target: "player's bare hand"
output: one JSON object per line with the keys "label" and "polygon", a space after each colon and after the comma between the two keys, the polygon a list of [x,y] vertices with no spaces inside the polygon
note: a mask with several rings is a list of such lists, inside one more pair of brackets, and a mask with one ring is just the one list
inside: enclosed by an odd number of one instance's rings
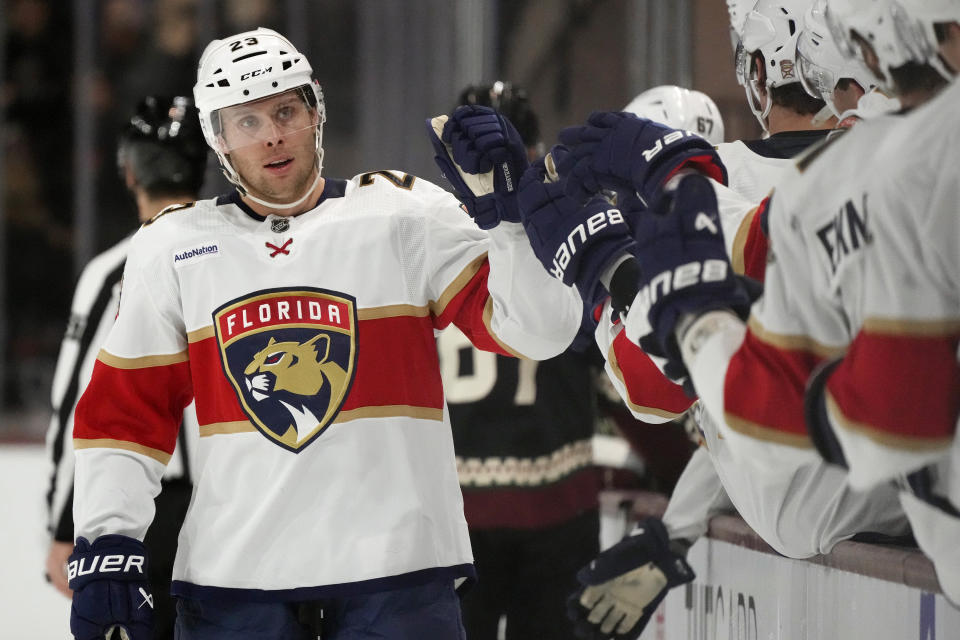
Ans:
{"label": "player's bare hand", "polygon": [[51,584],[66,597],[72,597],[72,592],[68,586],[67,573],[67,560],[73,550],[73,544],[69,542],[52,541],[50,547],[45,566],[46,574]]}

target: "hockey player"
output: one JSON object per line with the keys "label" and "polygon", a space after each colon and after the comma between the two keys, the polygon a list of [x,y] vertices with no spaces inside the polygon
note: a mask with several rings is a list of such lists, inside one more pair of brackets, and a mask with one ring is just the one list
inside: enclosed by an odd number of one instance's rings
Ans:
{"label": "hockey player", "polygon": [[[548,637],[555,640],[575,637],[565,614],[566,595],[576,587],[575,572],[599,552],[599,474],[593,463],[592,439],[596,417],[595,385],[601,359],[590,341],[541,363],[480,351],[455,327],[449,327],[437,337],[441,371],[450,415],[459,477],[478,580],[462,597],[463,616],[467,637],[473,640],[496,640],[501,616],[506,618],[506,638]],[[468,87],[461,95],[458,104],[492,106],[515,125],[531,160],[537,158],[540,142],[538,120],[522,87],[501,81]]]}
{"label": "hockey player", "polygon": [[[852,488],[865,489],[931,464],[939,474],[914,474],[900,498],[922,549],[933,558],[945,595],[955,601],[960,593],[960,563],[954,543],[958,526],[956,496],[945,482],[957,416],[956,295],[926,283],[953,277],[952,267],[930,274],[923,255],[956,256],[955,247],[939,248],[951,241],[956,195],[949,157],[956,145],[955,88],[908,117],[883,117],[861,124],[824,150],[803,159],[773,197],[769,220],[773,252],[767,269],[764,293],[746,325],[728,309],[744,315],[748,307],[728,266],[714,190],[700,178],[685,179],[664,206],[671,215],[649,217],[637,232],[641,290],[625,322],[627,335],[669,359],[675,372],[686,367],[710,417],[735,458],[767,477],[778,468],[815,464],[814,441],[830,460],[850,462]],[[960,35],[960,4],[953,0],[908,6],[907,12],[889,1],[831,0],[828,10],[837,39],[850,53],[859,47],[878,79],[899,87],[904,106],[915,107],[928,99],[937,83],[924,61],[936,59],[934,31],[941,33],[940,52],[949,60]],[[687,265],[688,286],[667,289],[651,284],[679,265]],[[899,158],[930,159],[923,166],[907,171]],[[845,354],[836,370],[823,364]],[[804,421],[805,387],[809,410]],[[930,222],[943,214],[945,223]]]}
{"label": "hockey player", "polygon": [[648,89],[639,94],[624,107],[624,111],[665,124],[673,128],[691,131],[700,135],[713,144],[718,145],[724,142],[724,127],[722,116],[713,100],[706,93],[673,85],[664,85]]}
{"label": "hockey player", "polygon": [[[70,322],[62,344],[56,368],[52,394],[54,412],[47,435],[47,448],[52,464],[51,483],[47,494],[48,526],[52,539],[45,567],[52,584],[68,597],[72,595],[67,585],[66,561],[73,549],[74,533],[72,510],[74,463],[72,438],[75,405],[89,382],[96,357],[118,313],[121,277],[130,242],[129,237],[94,258],[82,271],[73,299]],[[121,177],[135,199],[140,223],[144,223],[167,207],[195,201],[202,185],[208,153],[192,98],[150,96],[141,101],[120,135],[118,145],[118,165]],[[181,429],[173,455],[161,481],[162,490],[156,499],[157,517],[143,540],[151,555],[150,580],[157,615],[153,638],[173,638],[174,604],[169,594],[177,535],[185,515],[192,488],[188,457],[194,443],[185,441],[195,430],[195,413],[191,405],[184,413],[184,420],[194,428]]]}
{"label": "hockey player", "polygon": [[[375,634],[385,638],[464,638],[454,580],[474,576],[437,360],[434,331],[454,323],[481,348],[540,359],[558,354],[570,342],[580,322],[580,300],[542,272],[518,224],[502,219],[512,209],[509,198],[482,190],[463,192],[463,210],[451,195],[428,182],[397,171],[367,172],[347,181],[322,176],[324,99],[307,60],[283,35],[263,28],[211,42],[201,56],[194,93],[205,137],[237,190],[219,198],[164,212],[147,223],[131,240],[119,314],[76,412],[75,549],[68,566],[73,598],[71,627],[76,638],[100,638],[118,628],[135,640],[149,637],[151,593],[144,577],[149,557],[140,541],[153,516],[153,497],[177,436],[180,411],[194,397],[200,433],[194,494],[179,540],[172,590],[178,600],[177,637],[186,640],[220,637],[264,640],[316,637],[297,620],[301,603],[322,604],[325,640]],[[484,152],[521,168],[510,128],[494,117]],[[489,168],[476,182],[499,181],[506,169],[498,162],[496,179]],[[463,156],[459,145],[449,165],[456,168]]]}

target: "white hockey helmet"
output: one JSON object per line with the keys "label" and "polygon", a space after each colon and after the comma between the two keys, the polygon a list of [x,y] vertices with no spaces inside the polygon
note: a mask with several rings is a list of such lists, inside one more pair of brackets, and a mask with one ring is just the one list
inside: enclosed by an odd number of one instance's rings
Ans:
{"label": "white hockey helmet", "polygon": [[648,89],[637,96],[622,110],[676,128],[696,133],[715,145],[724,142],[724,125],[720,112],[713,100],[702,92],[673,85],[665,85]]}
{"label": "white hockey helmet", "polygon": [[[253,200],[275,208],[291,208],[297,206],[309,195],[320,178],[323,156],[322,131],[326,116],[323,95],[319,84],[312,76],[312,68],[307,60],[285,37],[270,29],[258,28],[229,38],[213,40],[205,49],[200,59],[194,93],[195,103],[199,111],[201,126],[208,145],[216,152],[227,179]],[[229,159],[230,149],[221,133],[220,111],[236,105],[258,101],[287,92],[297,92],[309,107],[317,112],[309,125],[315,129],[317,176],[313,184],[297,202],[283,204],[262,201],[250,194]]]}
{"label": "white hockey helmet", "polygon": [[876,85],[876,79],[870,70],[858,59],[845,56],[834,41],[826,24],[825,11],[827,0],[817,0],[804,16],[804,22],[797,44],[797,61],[801,81],[806,91],[813,97],[823,99],[833,114],[839,118],[841,114],[834,101],[834,93],[839,82],[844,79],[854,80],[866,93]]}
{"label": "white hockey helmet", "polygon": [[910,62],[927,63],[929,59],[910,48],[898,32],[897,23],[893,15],[900,9],[893,0],[830,0],[825,11],[825,20],[835,43],[844,55],[862,60],[862,51],[855,35],[870,45],[877,59],[882,76],[877,76],[878,85],[886,92],[896,92],[890,71]]}
{"label": "white hockey helmet", "polygon": [[748,14],[752,9],[757,0],[727,0],[727,4],[730,23],[731,42],[735,52],[737,51],[740,43],[744,23]]}
{"label": "white hockey helmet", "polygon": [[904,45],[915,58],[924,58],[949,80],[955,75],[948,71],[941,61],[938,52],[940,44],[936,34],[935,25],[939,23],[960,22],[960,0],[897,0],[892,10],[897,30]]}
{"label": "white hockey helmet", "polygon": [[[803,17],[814,0],[759,0],[745,18],[741,34],[742,51],[738,52],[736,64],[738,81],[744,88],[751,109],[766,131],[766,119],[772,107],[772,100],[768,98],[764,106],[761,95],[771,89],[800,81],[796,66],[796,44],[802,27]],[[764,66],[764,77],[762,83],[752,64],[753,54],[761,54]]]}

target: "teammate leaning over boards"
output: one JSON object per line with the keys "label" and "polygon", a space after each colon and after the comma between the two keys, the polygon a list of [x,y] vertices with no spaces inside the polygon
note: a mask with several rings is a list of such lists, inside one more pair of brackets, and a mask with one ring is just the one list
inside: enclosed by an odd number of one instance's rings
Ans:
{"label": "teammate leaning over boards", "polygon": [[[773,253],[768,264],[764,293],[746,325],[728,311],[712,311],[729,305],[732,289],[713,192],[697,177],[684,180],[676,192],[671,215],[651,218],[640,232],[641,293],[626,319],[626,333],[668,356],[674,368],[688,367],[694,384],[724,440],[742,463],[773,469],[786,464],[804,464],[816,458],[815,441],[829,459],[849,461],[852,487],[865,488],[931,465],[934,473],[913,474],[901,500],[922,549],[933,559],[946,596],[956,601],[960,595],[960,562],[954,542],[959,526],[954,489],[945,484],[957,417],[958,379],[956,359],[960,305],[955,293],[955,177],[957,133],[956,85],[921,108],[943,83],[923,61],[937,62],[937,48],[952,66],[958,63],[960,3],[953,0],[919,5],[876,0],[830,0],[827,14],[837,38],[850,53],[859,48],[880,82],[900,87],[903,105],[916,108],[909,116],[884,116],[861,124],[829,146],[809,155],[774,194],[769,216]],[[650,289],[651,278],[684,263],[702,265],[708,259],[713,277],[667,293]],[[804,394],[809,383],[812,412],[804,421]],[[836,371],[817,367],[846,353]],[[673,245],[671,255],[654,248]]]}
{"label": "teammate leaning over boards", "polygon": [[[52,468],[47,496],[48,526],[52,539],[46,565],[47,574],[54,586],[68,597],[72,595],[67,583],[66,562],[73,549],[74,533],[73,521],[74,459],[72,439],[75,405],[89,382],[96,357],[114,323],[119,305],[121,276],[131,242],[129,236],[95,258],[82,270],[72,304],[70,323],[62,344],[53,383],[53,414],[47,436],[47,448]],[[167,207],[196,201],[203,181],[208,153],[192,98],[149,96],[140,102],[118,139],[118,161],[121,178],[136,200],[139,220],[142,224]],[[195,442],[186,438],[195,435],[196,414],[192,405],[185,410],[183,420],[194,428],[181,429],[173,455],[164,473],[156,503],[156,519],[143,540],[151,555],[150,578],[156,615],[153,638],[173,638],[175,611],[169,592],[177,538],[192,492],[190,461]]]}
{"label": "teammate leaning over boards", "polygon": [[[324,639],[354,637],[359,628],[386,638],[463,638],[454,580],[474,575],[437,362],[434,330],[454,323],[480,347],[542,359],[562,352],[580,325],[580,300],[542,272],[518,224],[486,217],[488,232],[477,229],[451,195],[427,182],[397,171],[366,172],[348,181],[322,177],[324,100],[307,61],[286,38],[266,28],[211,42],[200,59],[195,95],[205,135],[237,190],[154,218],[132,239],[119,315],[76,413],[75,551],[71,558],[72,630],[78,638],[99,638],[118,625],[136,640],[149,637],[148,587],[141,572],[147,556],[140,541],[152,518],[152,499],[177,436],[180,410],[195,397],[200,437],[195,491],[179,541],[173,588],[178,601],[177,638],[306,638],[318,635],[298,622],[298,608],[323,606]],[[476,196],[466,208],[475,214],[491,201]]]}

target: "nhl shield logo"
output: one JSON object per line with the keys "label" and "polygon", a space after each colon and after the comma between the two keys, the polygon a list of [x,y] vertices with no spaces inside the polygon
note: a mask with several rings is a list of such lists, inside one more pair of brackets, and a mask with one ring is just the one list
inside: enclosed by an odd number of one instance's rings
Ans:
{"label": "nhl shield logo", "polygon": [[357,356],[357,324],[355,298],[344,294],[320,289],[302,287],[293,289],[274,289],[255,292],[227,303],[214,311],[213,318],[224,371],[233,386],[244,412],[259,431],[280,446],[298,453],[313,441],[329,426],[340,410],[352,384]]}

